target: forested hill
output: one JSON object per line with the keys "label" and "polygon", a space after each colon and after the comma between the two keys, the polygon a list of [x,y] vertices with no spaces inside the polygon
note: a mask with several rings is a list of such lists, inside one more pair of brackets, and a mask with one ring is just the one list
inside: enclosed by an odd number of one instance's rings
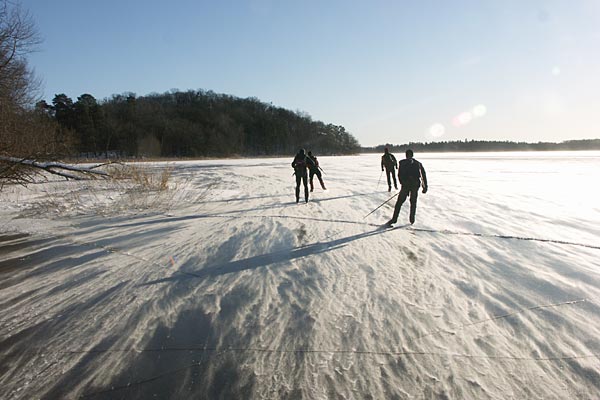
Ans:
{"label": "forested hill", "polygon": [[409,148],[416,152],[474,152],[497,151],[540,151],[561,150],[565,151],[580,150],[600,150],[600,139],[585,139],[583,140],[571,140],[558,143],[546,142],[529,143],[523,142],[474,140],[468,141],[448,141],[425,143],[418,142],[399,145],[386,144],[373,147],[362,147],[361,152],[383,152],[385,147],[388,147],[391,152],[403,152]]}
{"label": "forested hill", "polygon": [[152,156],[175,157],[281,155],[292,155],[300,148],[312,149],[316,154],[347,154],[360,152],[360,144],[344,127],[312,120],[308,114],[289,110],[262,102],[255,98],[242,98],[210,91],[199,90],[195,91],[175,91],[138,97],[133,94],[114,95],[110,98],[98,102],[91,94],[83,94],[74,101],[63,94],[55,95],[51,105],[44,102],[38,103],[38,107],[44,110],[63,127],[75,132],[78,154],[99,155],[106,153],[133,156]]}

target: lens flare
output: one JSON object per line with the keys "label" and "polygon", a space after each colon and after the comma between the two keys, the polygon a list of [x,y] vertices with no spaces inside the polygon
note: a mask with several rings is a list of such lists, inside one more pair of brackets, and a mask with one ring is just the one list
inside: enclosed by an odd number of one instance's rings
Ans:
{"label": "lens flare", "polygon": [[469,112],[461,112],[463,113],[459,114],[458,119],[461,125],[465,125],[472,121],[472,114]]}
{"label": "lens flare", "polygon": [[455,116],[452,120],[452,124],[456,127],[460,127],[465,125],[469,123],[473,118],[473,114],[470,112],[461,112],[459,115]]}
{"label": "lens flare", "polygon": [[477,118],[485,116],[486,112],[487,114],[487,109],[485,105],[481,104],[479,104],[474,107],[472,111],[473,116]]}
{"label": "lens flare", "polygon": [[430,128],[429,132],[432,136],[437,138],[443,136],[445,133],[445,126],[440,123],[434,123]]}

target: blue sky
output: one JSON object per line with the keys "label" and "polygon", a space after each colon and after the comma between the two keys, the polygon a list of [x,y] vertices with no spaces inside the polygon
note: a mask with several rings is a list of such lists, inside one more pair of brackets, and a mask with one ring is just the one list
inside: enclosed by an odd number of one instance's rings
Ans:
{"label": "blue sky", "polygon": [[314,119],[343,126],[364,145],[462,139],[553,141],[600,137],[600,0],[458,1],[277,1],[265,0],[243,1],[68,0],[21,0],[22,6],[31,13],[44,42],[28,60],[44,83],[43,97],[49,101],[59,92],[75,99],[86,92],[100,99],[128,91],[140,95],[171,90],[205,89],[242,97],[256,97],[265,102],[310,114]]}

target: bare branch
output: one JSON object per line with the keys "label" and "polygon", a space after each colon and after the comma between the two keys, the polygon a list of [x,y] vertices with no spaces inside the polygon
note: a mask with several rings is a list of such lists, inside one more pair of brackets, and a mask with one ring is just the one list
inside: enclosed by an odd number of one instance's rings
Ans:
{"label": "bare branch", "polygon": [[[91,167],[81,167],[55,162],[40,162],[33,160],[24,159],[6,156],[0,156],[0,162],[4,162],[9,165],[9,167],[17,165],[40,169],[50,173],[70,179],[78,180],[93,179],[98,177],[105,178],[110,178],[110,175],[106,172],[92,169]],[[25,180],[30,184],[31,180]],[[76,174],[69,173],[71,172],[76,172]],[[0,177],[3,175],[0,171]]]}

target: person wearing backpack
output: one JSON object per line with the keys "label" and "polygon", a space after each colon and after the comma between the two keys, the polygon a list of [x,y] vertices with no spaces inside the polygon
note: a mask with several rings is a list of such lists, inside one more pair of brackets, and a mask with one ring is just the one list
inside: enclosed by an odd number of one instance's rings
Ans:
{"label": "person wearing backpack", "polygon": [[393,154],[390,153],[387,147],[384,150],[384,154],[381,159],[381,171],[383,172],[385,167],[388,185],[388,192],[391,191],[391,178],[393,178],[394,188],[397,189],[397,183],[395,175],[395,170],[397,161]]}
{"label": "person wearing backpack", "polygon": [[309,174],[310,192],[313,192],[314,188],[313,181],[314,175],[316,175],[318,179],[323,190],[326,190],[326,188],[323,181],[322,176],[319,165],[319,163],[316,156],[313,156],[312,152],[310,150],[308,153],[308,158],[314,163],[311,165],[309,165]]}
{"label": "person wearing backpack", "polygon": [[305,198],[305,202],[308,203],[309,194],[307,182],[307,168],[314,164],[311,159],[306,156],[304,149],[300,149],[296,155],[291,165],[294,169],[294,174],[296,177],[296,189],[295,187],[296,203],[300,202],[299,201],[300,189],[300,184],[302,180],[304,188]]}
{"label": "person wearing backpack", "polygon": [[418,191],[421,186],[421,177],[423,181],[423,187],[422,192],[427,194],[428,188],[425,170],[422,164],[413,158],[413,151],[409,148],[406,152],[406,158],[400,161],[398,167],[398,177],[400,181],[401,187],[395,207],[393,217],[387,224],[391,225],[397,222],[398,217],[401,207],[409,195],[410,197],[410,209],[409,220],[411,224],[414,224],[416,212]]}

